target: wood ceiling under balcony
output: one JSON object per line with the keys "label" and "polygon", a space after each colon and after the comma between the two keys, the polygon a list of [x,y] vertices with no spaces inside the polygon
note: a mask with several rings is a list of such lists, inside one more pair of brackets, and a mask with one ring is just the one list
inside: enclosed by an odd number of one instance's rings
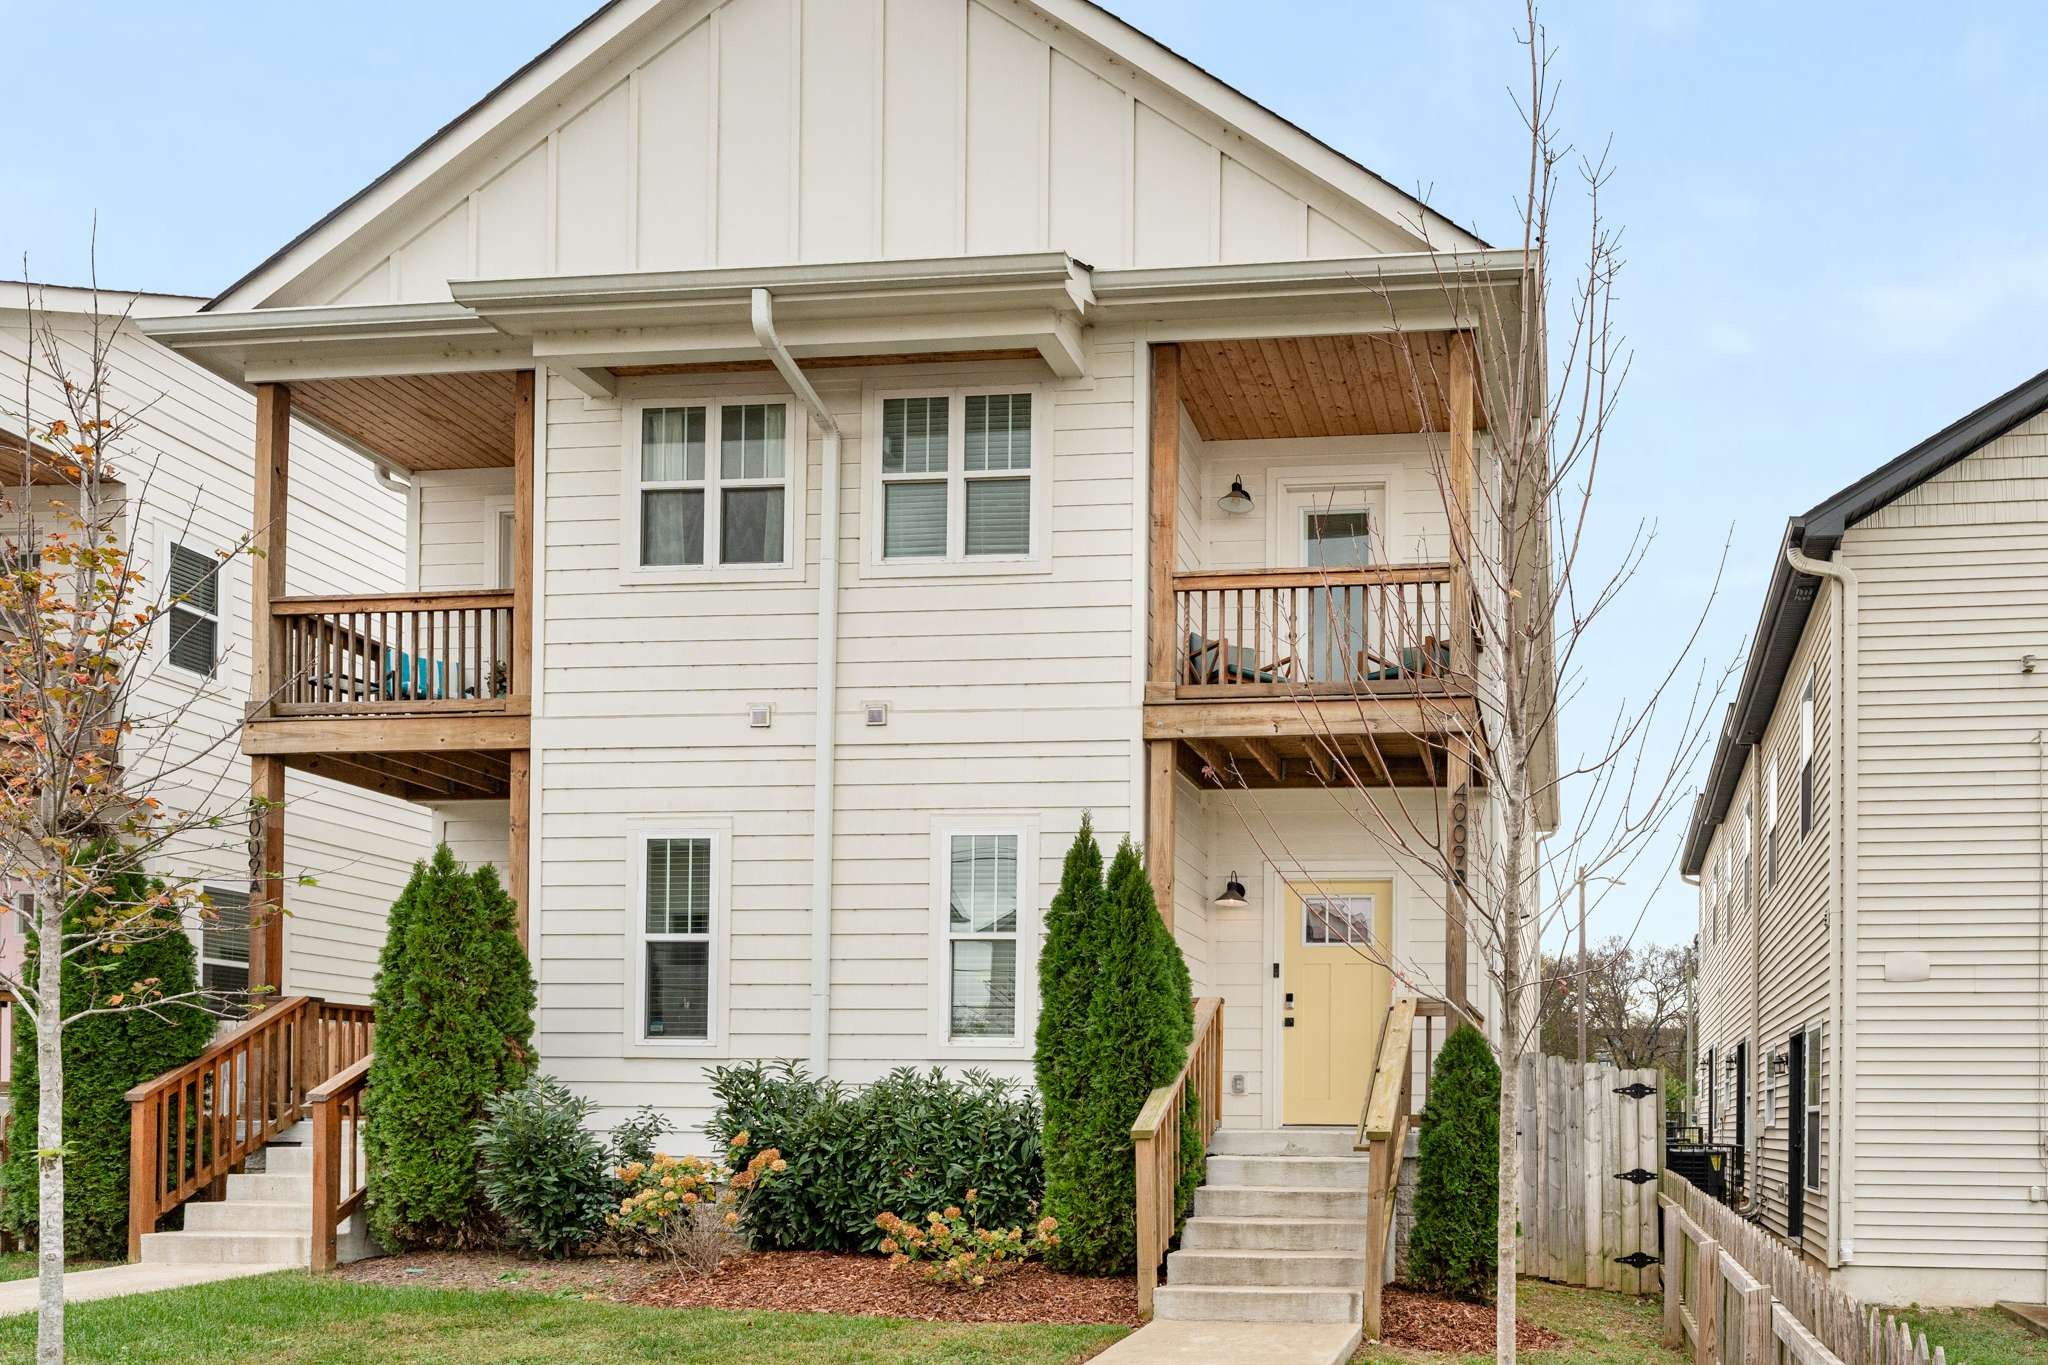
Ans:
{"label": "wood ceiling under balcony", "polygon": [[487,371],[305,380],[290,384],[294,413],[377,453],[399,468],[415,471],[510,467],[513,463],[514,371]]}
{"label": "wood ceiling under balcony", "polygon": [[[1181,397],[1203,441],[1393,435],[1449,431],[1447,391],[1450,373],[1452,333],[1420,332],[1213,340],[1181,343]],[[1475,414],[1475,424],[1484,427],[1483,414]]]}

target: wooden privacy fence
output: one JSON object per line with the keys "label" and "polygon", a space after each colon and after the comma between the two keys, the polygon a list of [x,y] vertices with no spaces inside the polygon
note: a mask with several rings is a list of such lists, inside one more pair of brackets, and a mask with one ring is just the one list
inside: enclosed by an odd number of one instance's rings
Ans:
{"label": "wooden privacy fence", "polygon": [[1661,1073],[1654,1068],[1623,1070],[1604,1062],[1582,1064],[1555,1057],[1524,1056],[1519,1073],[1518,1122],[1521,1162],[1519,1263],[1523,1273],[1551,1281],[1630,1294],[1654,1293],[1658,1288],[1657,1180],[1662,1169],[1663,1107]]}
{"label": "wooden privacy fence", "polygon": [[1182,1070],[1171,1082],[1152,1091],[1133,1123],[1137,1243],[1138,1247],[1137,1292],[1139,1313],[1149,1319],[1160,1270],[1177,1227],[1177,1187],[1190,1154],[1182,1150],[1182,1115],[1191,1095],[1197,1105],[1198,1145],[1195,1154],[1205,1152],[1218,1124],[1222,1086],[1222,1001],[1216,997],[1195,1000],[1194,1035]]}
{"label": "wooden privacy fence", "polygon": [[1667,1172],[1662,1179],[1661,1205],[1665,1240],[1664,1343],[1691,1348],[1695,1365],[1946,1365],[1946,1355],[1880,1307],[1865,1305],[1830,1283],[1797,1253],[1682,1178]]}

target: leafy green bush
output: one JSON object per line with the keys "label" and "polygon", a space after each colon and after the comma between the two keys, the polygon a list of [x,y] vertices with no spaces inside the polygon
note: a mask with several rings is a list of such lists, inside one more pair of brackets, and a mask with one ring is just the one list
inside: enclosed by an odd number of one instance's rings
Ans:
{"label": "leafy green bush", "polygon": [[[129,1088],[195,1059],[209,1044],[218,1020],[191,1004],[167,1004],[153,1011],[100,1014],[76,1019],[63,1029],[66,1251],[76,1258],[119,1260],[126,1256],[130,1157]],[[67,1016],[114,996],[133,996],[137,984],[156,979],[149,992],[166,999],[199,989],[195,951],[173,912],[159,927],[161,932],[126,946],[124,951],[74,955],[62,967],[61,1006]],[[26,1010],[16,1010],[13,1044],[13,1108],[9,1121],[9,1157],[0,1171],[0,1229],[33,1238],[38,1216],[37,1136],[39,1077],[35,1030]],[[67,932],[80,932],[109,905],[129,907],[146,900],[152,884],[138,872],[126,871],[110,877],[111,897],[83,895],[66,908]],[[22,969],[26,985],[37,985],[39,940],[31,925]]]}
{"label": "leafy green bush", "polygon": [[766,1148],[777,1148],[790,1165],[786,1176],[756,1192],[746,1217],[755,1245],[769,1249],[876,1250],[882,1237],[874,1218],[883,1209],[937,1209],[960,1204],[971,1189],[987,1226],[1005,1226],[1032,1221],[1043,1190],[1040,1109],[1030,1091],[973,1069],[951,1077],[941,1070],[897,1069],[866,1088],[811,1077],[795,1064],[749,1062],[711,1071],[716,1107],[705,1131],[719,1143],[734,1143],[732,1162],[740,1166]]}
{"label": "leafy green bush", "polygon": [[374,995],[378,1031],[366,1102],[367,1205],[371,1232],[393,1249],[475,1243],[486,1233],[478,1189],[474,1128],[491,1096],[521,1085],[530,1067],[534,982],[515,928],[516,906],[488,865],[466,872],[443,844],[429,862],[420,863],[390,914]]}
{"label": "leafy green bush", "polygon": [[609,1146],[613,1166],[623,1166],[631,1163],[650,1164],[657,1154],[657,1144],[661,1136],[674,1130],[673,1125],[651,1106],[643,1106],[632,1115],[619,1123],[610,1133]]}
{"label": "leafy green bush", "polygon": [[475,1132],[480,1186],[487,1202],[523,1242],[550,1259],[565,1256],[600,1236],[617,1200],[605,1146],[585,1125],[594,1106],[552,1077],[536,1075],[518,1089],[490,1097]]}
{"label": "leafy green bush", "polygon": [[1419,1141],[1415,1218],[1408,1245],[1407,1276],[1420,1288],[1480,1301],[1491,1299],[1497,1263],[1498,1122],[1501,1076],[1490,1045],[1476,1029],[1465,1024],[1448,1036],[1432,1071]]}
{"label": "leafy green bush", "polygon": [[[1046,1213],[1058,1221],[1061,1238],[1047,1258],[1058,1269],[1091,1274],[1129,1274],[1136,1261],[1135,1171],[1129,1129],[1153,1088],[1169,1083],[1182,1068],[1194,1032],[1189,971],[1171,932],[1160,917],[1143,862],[1128,838],[1122,843],[1098,892],[1092,870],[1101,864],[1091,829],[1084,823],[1068,856],[1060,890],[1050,911],[1046,946],[1042,955],[1038,1074],[1047,1114]],[[1198,1117],[1192,1104],[1184,1112],[1182,1142],[1191,1155],[1176,1199],[1177,1213],[1184,1213],[1203,1176]]]}

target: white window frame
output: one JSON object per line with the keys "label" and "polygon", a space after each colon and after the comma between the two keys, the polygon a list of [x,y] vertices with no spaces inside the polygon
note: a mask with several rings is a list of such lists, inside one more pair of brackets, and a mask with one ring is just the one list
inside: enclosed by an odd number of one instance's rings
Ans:
{"label": "white window frame", "polygon": [[1799,1173],[1803,1188],[1810,1192],[1823,1192],[1825,1182],[1820,1139],[1826,1131],[1822,1117],[1822,1101],[1825,1095],[1824,1076],[1821,1069],[1824,1043],[1824,1022],[1817,1019],[1807,1024],[1805,1036],[1804,1080],[1807,1094],[1798,1097],[1799,1121],[1806,1126],[1802,1133],[1806,1170]]}
{"label": "white window frame", "polygon": [[[807,498],[810,435],[807,410],[786,391],[753,392],[738,389],[696,394],[653,394],[634,398],[621,405],[621,576],[626,586],[801,581],[808,561]],[[705,478],[687,485],[705,493],[703,564],[644,566],[640,561],[642,533],[641,464],[644,413],[650,409],[703,407],[706,414]],[[729,406],[782,406],[785,410],[785,477],[778,482],[784,489],[784,561],[778,564],[725,564],[717,561],[721,546],[722,491],[729,488],[772,487],[779,481],[760,479],[723,480],[720,448],[723,410]]]}
{"label": "white window frame", "polygon": [[[158,553],[153,590],[164,594],[158,648],[163,667],[159,671],[160,675],[197,688],[221,683],[228,673],[234,645],[228,623],[232,618],[231,579],[228,570],[233,561],[221,561],[218,552],[200,540],[180,540],[175,527],[165,527],[155,540]],[[215,628],[214,671],[208,675],[187,669],[170,661],[172,605],[168,594],[173,545],[193,553],[203,555],[215,562],[214,580],[217,587],[216,610],[213,617]],[[197,611],[194,607],[183,605],[181,609]]]}
{"label": "white window frame", "polygon": [[[954,1060],[1028,1060],[1034,1050],[1038,997],[1037,964],[1042,942],[1042,909],[1038,900],[1040,831],[1038,819],[1027,817],[964,818],[955,816],[935,818],[930,826],[930,1018],[928,1037],[935,1054]],[[1015,1035],[1008,1039],[955,1039],[951,1033],[951,936],[948,916],[952,841],[953,836],[1012,835],[1018,840],[1017,1006]]]}
{"label": "white window frame", "polygon": [[[727,1046],[732,934],[731,885],[732,822],[724,818],[692,816],[628,821],[626,845],[626,940],[630,951],[624,974],[628,996],[624,1013],[624,1057],[661,1057],[682,1053],[720,1057]],[[647,934],[646,929],[646,852],[651,839],[709,839],[712,859],[710,932],[704,936],[711,953],[707,1015],[708,1036],[700,1039],[646,1035]],[[652,941],[672,941],[684,936],[660,935]]]}
{"label": "white window frame", "polygon": [[1777,1104],[1773,1069],[1767,1049],[1761,1060],[1760,1074],[1757,1079],[1763,1102],[1762,1129],[1766,1132],[1777,1125]]}
{"label": "white window frame", "polygon": [[[1053,440],[1052,405],[1044,385],[1031,382],[872,388],[864,394],[864,433],[862,466],[864,494],[862,576],[869,578],[940,578],[1040,574],[1050,572]],[[965,484],[978,479],[1016,479],[1017,470],[969,474],[965,469],[966,402],[970,397],[1027,393],[1031,400],[1031,458],[1029,470],[1030,549],[1023,555],[965,555]],[[883,468],[883,412],[886,399],[943,398],[948,400],[947,489],[947,549],[945,555],[888,559],[885,555],[885,485],[890,482],[936,482],[930,474],[885,476]]]}
{"label": "white window frame", "polygon": [[1810,670],[1801,692],[1798,717],[1800,753],[1800,810],[1802,839],[1809,835],[1813,827],[1817,797],[1814,767],[1816,746],[1817,673]]}

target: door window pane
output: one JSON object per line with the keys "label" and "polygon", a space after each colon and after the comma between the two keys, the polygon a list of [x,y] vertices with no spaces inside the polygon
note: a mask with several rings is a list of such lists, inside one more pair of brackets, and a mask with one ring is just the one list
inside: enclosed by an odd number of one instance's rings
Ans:
{"label": "door window pane", "polygon": [[727,564],[778,564],[784,561],[784,516],[785,490],[781,487],[724,489],[721,507],[721,562]]}
{"label": "door window pane", "polygon": [[884,555],[887,559],[942,556],[946,551],[947,527],[947,488],[944,482],[892,482],[884,485]]}
{"label": "door window pane", "polygon": [[1309,567],[1349,568],[1366,566],[1371,562],[1369,512],[1361,509],[1344,511],[1310,511],[1306,513],[1306,533],[1305,556]]}
{"label": "door window pane", "polygon": [[706,1039],[709,1035],[710,944],[704,941],[666,941],[647,944],[647,1032],[650,1037]]}
{"label": "door window pane", "polygon": [[641,564],[649,566],[696,565],[703,563],[704,522],[704,492],[700,489],[647,490],[642,493],[642,531]]}
{"label": "door window pane", "polygon": [[966,482],[965,498],[966,506],[965,551],[966,555],[1024,555],[1030,552],[1030,479],[977,479]]}

